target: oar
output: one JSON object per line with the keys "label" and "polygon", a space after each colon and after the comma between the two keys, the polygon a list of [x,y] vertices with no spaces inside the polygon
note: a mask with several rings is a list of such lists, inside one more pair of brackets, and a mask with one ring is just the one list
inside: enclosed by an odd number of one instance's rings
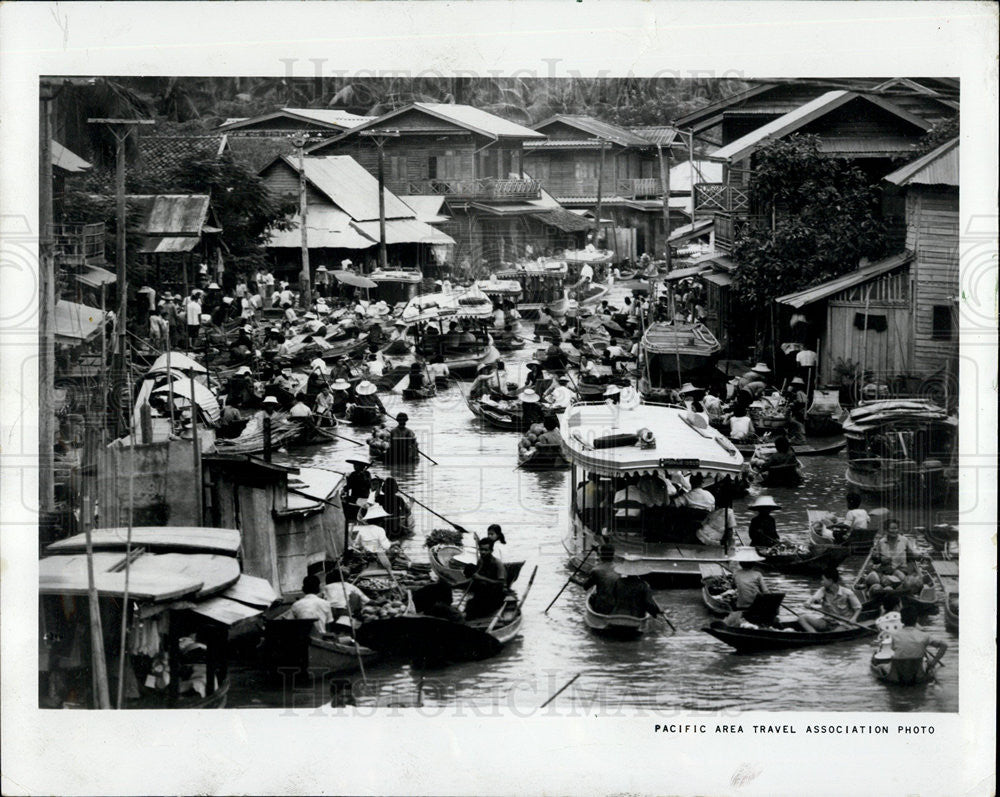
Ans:
{"label": "oar", "polygon": [[414,497],[397,488],[397,492],[409,499],[429,512],[433,515],[443,520],[460,532],[463,533],[471,533],[462,526],[452,521],[433,510],[425,504],[421,502]]}
{"label": "oar", "polygon": [[871,626],[867,626],[829,612],[819,607],[810,607],[820,613],[838,621],[849,625],[853,627],[873,633],[877,633],[878,629]]}
{"label": "oar", "polygon": [[533,569],[532,573],[527,586],[524,593],[517,607],[519,611],[523,606],[530,591],[532,586],[538,569],[536,565]]}
{"label": "oar", "polygon": [[362,677],[364,683],[367,684],[367,680],[362,657],[359,645],[354,635],[355,632],[353,614],[350,607],[350,603],[346,588],[346,582],[339,558],[336,563],[341,583],[347,612],[352,628],[352,638]]}
{"label": "oar", "polygon": [[548,611],[561,595],[565,589],[582,568],[586,561],[596,548],[591,548],[574,571],[567,580],[563,586],[544,611],[543,614],[547,614]]}
{"label": "oar", "polygon": [[547,699],[539,708],[544,708],[563,692],[579,678],[580,674],[579,672],[567,682]]}
{"label": "oar", "polygon": [[658,619],[662,619],[671,629],[675,634],[677,631],[676,627],[673,624],[667,617],[665,613],[661,608],[661,613]]}

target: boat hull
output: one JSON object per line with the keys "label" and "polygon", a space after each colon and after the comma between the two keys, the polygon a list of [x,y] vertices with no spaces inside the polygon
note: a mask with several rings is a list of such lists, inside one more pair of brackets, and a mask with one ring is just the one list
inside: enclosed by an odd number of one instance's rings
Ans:
{"label": "boat hull", "polygon": [[561,470],[567,468],[569,463],[562,454],[561,445],[537,445],[529,450],[526,455],[519,454],[519,465],[521,469],[534,471],[553,470]]}
{"label": "boat hull", "polygon": [[585,602],[584,622],[590,631],[598,635],[616,638],[636,638],[645,633],[648,629],[651,618],[648,614],[638,617],[616,614],[612,615],[600,613],[593,609],[591,601],[596,589],[591,589],[587,594]]}
{"label": "boat hull", "polygon": [[[719,620],[701,629],[734,649],[739,653],[756,653],[817,646],[856,640],[871,633],[869,629],[851,627],[833,631],[812,633],[803,631],[756,628],[756,629],[729,627]],[[782,624],[779,628],[791,628],[792,624]]]}

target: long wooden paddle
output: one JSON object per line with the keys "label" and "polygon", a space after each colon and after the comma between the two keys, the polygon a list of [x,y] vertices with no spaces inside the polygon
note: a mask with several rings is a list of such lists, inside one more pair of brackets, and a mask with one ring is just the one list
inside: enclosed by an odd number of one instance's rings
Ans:
{"label": "long wooden paddle", "polygon": [[460,532],[463,533],[471,533],[467,529],[443,516],[415,498],[402,490],[397,488],[397,492],[409,499],[429,512],[433,515],[443,520]]}
{"label": "long wooden paddle", "polygon": [[544,708],[563,692],[579,678],[580,674],[579,672],[567,682],[547,699],[539,708]]}
{"label": "long wooden paddle", "polygon": [[592,547],[587,553],[580,563],[567,580],[557,594],[546,608],[543,613],[545,615],[558,599],[569,584],[582,568],[590,556],[596,549],[596,547]]}
{"label": "long wooden paddle", "polygon": [[810,607],[820,613],[845,624],[873,633],[877,633],[878,629],[872,626],[867,626],[848,619],[827,611],[819,607]]}
{"label": "long wooden paddle", "polygon": [[363,682],[367,684],[367,680],[362,657],[359,645],[354,635],[355,630],[354,623],[353,614],[350,607],[349,597],[346,588],[346,582],[339,558],[336,563],[342,587],[345,603],[345,605],[352,628],[352,640],[358,660]]}

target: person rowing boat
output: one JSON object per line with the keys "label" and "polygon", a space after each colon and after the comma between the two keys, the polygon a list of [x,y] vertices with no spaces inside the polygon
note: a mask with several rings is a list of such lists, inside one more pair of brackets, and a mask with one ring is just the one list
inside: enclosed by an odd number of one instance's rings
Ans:
{"label": "person rowing boat", "polygon": [[862,605],[853,591],[841,585],[841,577],[836,567],[830,567],[822,574],[822,587],[806,602],[805,607],[819,609],[821,613],[811,612],[801,613],[798,623],[808,632],[833,631],[839,624],[836,618],[841,618],[852,624],[856,621],[862,609]]}

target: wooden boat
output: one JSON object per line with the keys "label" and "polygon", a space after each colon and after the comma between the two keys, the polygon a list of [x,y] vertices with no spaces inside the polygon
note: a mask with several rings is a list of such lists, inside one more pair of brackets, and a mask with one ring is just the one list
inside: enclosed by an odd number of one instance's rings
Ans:
{"label": "wooden boat", "polygon": [[585,603],[584,622],[591,631],[601,635],[618,638],[635,638],[645,633],[652,619],[648,613],[640,617],[618,614],[605,614],[597,612],[593,607],[591,602],[597,588],[592,588],[586,595]]}
{"label": "wooden boat", "polygon": [[947,498],[951,485],[951,470],[954,465],[957,419],[929,400],[877,400],[861,405],[851,411],[843,423],[843,431],[847,440],[849,461],[846,476],[848,484],[856,490],[870,495],[895,496],[901,500],[921,496],[940,501]]}
{"label": "wooden boat", "polygon": [[494,337],[494,344],[498,352],[507,353],[519,350],[524,348],[526,344],[526,340],[514,333],[503,333]]}
{"label": "wooden boat", "polygon": [[801,467],[801,463],[796,462],[777,466],[772,466],[765,471],[760,473],[760,485],[767,487],[779,487],[792,488],[800,486],[803,480]]}
{"label": "wooden boat", "polygon": [[517,306],[524,319],[537,317],[541,308],[564,300],[564,284],[568,271],[566,263],[559,261],[538,262],[532,261],[520,264],[516,267],[496,272],[496,277],[500,280],[515,280],[521,285],[521,296]]}
{"label": "wooden boat", "polygon": [[286,613],[267,621],[264,633],[263,654],[269,667],[273,670],[285,667],[294,667],[303,671],[310,670],[315,674],[329,675],[354,671],[360,669],[359,657],[366,664],[377,656],[373,650],[346,640],[346,636],[334,634],[321,635],[316,631],[314,621],[289,618]]}
{"label": "wooden boat", "polygon": [[[465,575],[464,566],[457,566],[452,563],[452,558],[464,550],[458,545],[441,544],[432,547],[429,551],[429,559],[431,568],[441,581],[458,588],[463,588],[468,585],[469,580]],[[505,564],[507,586],[510,587],[518,577],[524,565],[524,561],[514,561]]]}
{"label": "wooden boat", "polygon": [[436,384],[431,384],[420,388],[404,388],[402,392],[403,399],[411,401],[422,400],[436,396],[437,392]]}
{"label": "wooden boat", "polygon": [[954,560],[932,560],[931,564],[942,585],[944,593],[943,608],[944,623],[947,630],[957,634],[959,630],[959,573],[958,562]]}
{"label": "wooden boat", "polygon": [[379,446],[375,440],[369,440],[369,453],[373,462],[378,462],[388,465],[414,464],[419,461],[420,456],[418,444],[413,440],[408,441],[405,447],[397,443],[391,444],[387,447]]}
{"label": "wooden boat", "polygon": [[817,632],[807,632],[800,629],[796,621],[780,621],[770,628],[754,628],[730,627],[718,620],[700,629],[732,647],[739,653],[755,653],[794,648],[800,648],[831,644],[859,639],[873,632],[867,627],[844,627],[833,631]]}
{"label": "wooden boat", "polygon": [[899,596],[904,605],[908,604],[916,606],[922,612],[934,611],[944,594],[943,584],[934,567],[921,567],[924,582],[921,591],[916,594],[906,592],[900,589],[890,590],[872,591],[866,584],[866,578],[873,566],[874,547],[872,548],[859,572],[853,586],[854,591],[863,604],[867,604],[876,600],[883,595],[894,593]]}
{"label": "wooden boat", "polygon": [[676,380],[678,368],[682,375],[703,370],[721,350],[721,345],[710,330],[702,324],[655,322],[648,327],[642,337],[640,351],[648,358],[650,371],[654,377],[651,388],[657,388],[667,379]]}
{"label": "wooden boat", "polygon": [[536,444],[531,448],[519,452],[518,456],[520,468],[527,470],[560,470],[568,467],[568,462],[564,456],[560,445],[554,444]]}
{"label": "wooden boat", "polygon": [[797,546],[792,550],[781,550],[779,546],[769,549],[758,549],[758,553],[765,559],[759,564],[764,568],[772,571],[790,574],[813,574],[820,573],[828,567],[835,567],[842,563],[851,553],[850,548],[840,545],[832,545],[821,549],[809,548],[803,549]]}
{"label": "wooden boat", "polygon": [[517,597],[510,593],[496,616],[462,622],[424,615],[410,614],[369,622],[359,628],[357,634],[359,641],[367,647],[387,655],[403,657],[418,665],[428,665],[481,660],[495,656],[519,633],[523,620]]}
{"label": "wooden boat", "polygon": [[812,402],[805,415],[805,424],[808,432],[815,435],[823,435],[836,434],[841,431],[841,419],[844,413],[839,400],[839,388],[816,388],[813,392]]}
{"label": "wooden boat", "polygon": [[[482,365],[494,362],[500,356],[485,325],[492,319],[493,302],[479,290],[468,290],[464,292],[425,294],[414,296],[401,311],[400,320],[408,326],[403,330],[404,342],[415,326],[414,334],[419,338],[413,349],[420,356],[427,361],[439,354],[451,373],[473,373]],[[420,336],[418,332],[430,323],[442,327],[454,320],[464,322],[468,329],[477,339],[471,343],[450,343],[446,335]],[[398,346],[399,341],[393,341],[384,350],[388,355],[390,347]]]}
{"label": "wooden boat", "polygon": [[[837,546],[846,546],[852,554],[868,554],[876,537],[880,534],[883,520],[887,515],[887,510],[883,509],[872,510],[868,529],[850,531],[845,525],[832,525],[836,519],[831,511],[808,509],[807,514],[809,527],[808,536],[810,549],[818,551]],[[834,536],[832,540],[820,534],[814,527],[818,523],[833,530]]]}
{"label": "wooden boat", "polygon": [[522,415],[519,402],[513,402],[508,408],[496,404],[484,402],[480,399],[471,399],[467,394],[466,402],[471,412],[485,424],[494,428],[505,431],[514,431],[523,432],[528,427]]}
{"label": "wooden boat", "polygon": [[[792,444],[791,451],[798,457],[824,456],[834,454],[846,446],[846,440],[842,434],[830,437],[808,437],[803,441]],[[765,456],[776,450],[773,441],[768,440],[754,442],[732,441],[745,457],[758,456]]]}
{"label": "wooden boat", "polygon": [[[264,451],[264,437],[262,425],[251,421],[237,438],[216,438],[215,444],[217,449],[220,453],[234,454],[256,454]],[[289,418],[286,413],[276,412],[272,415],[271,436],[271,449],[277,449],[294,443],[301,437],[303,429],[301,424]]]}
{"label": "wooden boat", "polygon": [[958,526],[950,524],[937,524],[933,526],[923,527],[917,527],[922,530],[925,538],[932,547],[938,551],[945,551],[950,549],[953,543],[957,543],[959,534]]}
{"label": "wooden boat", "polygon": [[934,672],[935,668],[927,669],[924,660],[902,662],[888,658],[880,658],[877,650],[872,656],[870,662],[870,668],[874,676],[880,681],[887,684],[898,686],[916,686],[926,684],[935,681]]}
{"label": "wooden boat", "polygon": [[347,419],[353,426],[375,426],[380,422],[384,414],[379,408],[371,405],[363,405],[353,404],[347,414]]}

